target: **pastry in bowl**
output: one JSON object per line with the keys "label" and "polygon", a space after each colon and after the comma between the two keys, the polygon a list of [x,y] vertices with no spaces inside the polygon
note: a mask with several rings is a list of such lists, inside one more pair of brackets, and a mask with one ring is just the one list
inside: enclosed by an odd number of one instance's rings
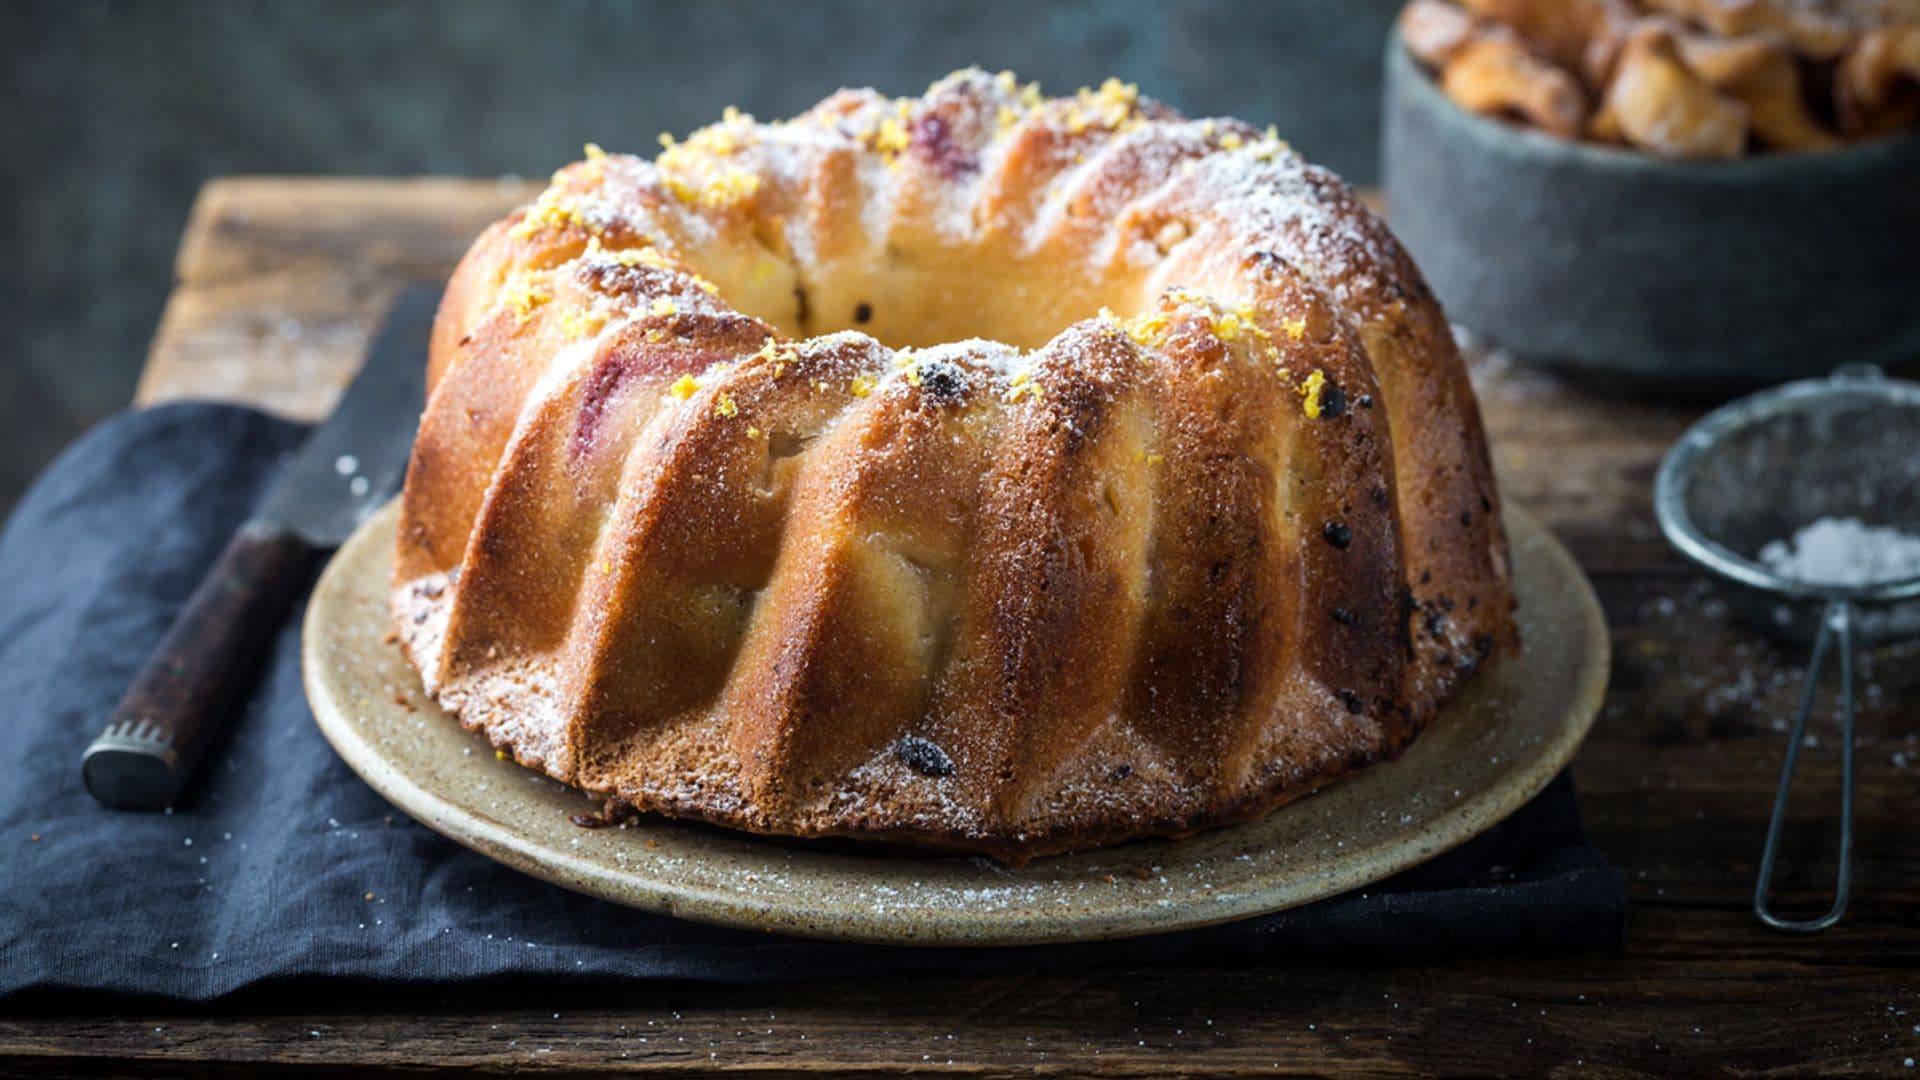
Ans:
{"label": "pastry in bowl", "polygon": [[1726,159],[1757,152],[1828,150],[1848,142],[1891,135],[1920,126],[1920,0],[1410,0],[1398,20],[1399,37],[1452,100],[1471,112],[1512,120],[1558,136],[1625,145],[1668,159]]}
{"label": "pastry in bowl", "polygon": [[1504,536],[1477,407],[1440,309],[1388,231],[1337,178],[1239,120],[1188,120],[1119,82],[1053,100],[1003,74],[961,71],[908,100],[843,90],[790,122],[762,124],[736,112],[649,160],[597,152],[557,173],[544,195],[483,233],[451,279],[434,333],[428,402],[407,478],[392,607],[403,645],[435,700],[522,763],[627,806],[774,835],[859,837],[1013,860],[1248,819],[1406,746],[1483,663],[1515,643]]}

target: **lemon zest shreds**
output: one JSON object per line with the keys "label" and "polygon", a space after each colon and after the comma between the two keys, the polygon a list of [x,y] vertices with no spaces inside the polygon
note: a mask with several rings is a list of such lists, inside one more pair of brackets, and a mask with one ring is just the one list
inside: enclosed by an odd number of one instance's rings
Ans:
{"label": "lemon zest shreds", "polygon": [[881,120],[874,134],[873,141],[873,149],[890,158],[907,149],[910,144],[910,135],[906,127],[898,118],[890,116]]}
{"label": "lemon zest shreds", "polygon": [[1098,89],[1081,88],[1066,117],[1068,133],[1075,134],[1094,126],[1113,131],[1128,131],[1140,125],[1142,119],[1138,113],[1139,90],[1136,84],[1126,83],[1116,78],[1107,78]]}
{"label": "lemon zest shreds", "polygon": [[1231,342],[1245,335],[1262,340],[1268,340],[1272,334],[1259,324],[1253,304],[1243,303],[1221,313],[1213,319],[1212,328],[1215,335],[1223,341]]}
{"label": "lemon zest shreds", "polygon": [[689,374],[682,374],[669,388],[669,392],[675,397],[681,400],[685,400],[691,397],[699,388],[699,381]]}
{"label": "lemon zest shreds", "polygon": [[761,437],[763,433],[757,426],[748,426],[746,433],[749,439],[757,439]]}
{"label": "lemon zest shreds", "polygon": [[849,385],[849,391],[853,396],[863,398],[868,396],[877,384],[877,380],[869,375],[862,374],[855,377]]}
{"label": "lemon zest shreds", "polygon": [[759,350],[749,356],[748,360],[762,360],[771,362],[770,375],[777,380],[783,373],[788,363],[797,363],[800,358],[797,347],[789,343],[783,345],[775,337],[767,337]]}
{"label": "lemon zest shreds", "polygon": [[714,409],[716,415],[729,418],[735,416],[739,411],[736,403],[730,395],[723,394],[719,397]]}
{"label": "lemon zest shreds", "polygon": [[583,147],[583,153],[586,159],[591,161],[603,159],[607,156],[605,150],[598,144],[594,142],[586,142]]}
{"label": "lemon zest shreds", "polygon": [[600,229],[589,220],[580,208],[579,200],[556,186],[547,188],[527,209],[522,219],[511,231],[510,235],[516,239],[527,239],[543,231],[563,229],[576,226],[586,228],[595,233]]}
{"label": "lemon zest shreds", "polygon": [[1151,311],[1134,317],[1125,324],[1124,328],[1128,336],[1140,345],[1153,347],[1163,343],[1171,328],[1171,316],[1166,311]]}
{"label": "lemon zest shreds", "polygon": [[1034,379],[1031,372],[1021,372],[1010,381],[1008,389],[1002,399],[1009,403],[1015,403],[1024,398],[1029,398],[1037,401],[1041,396],[1041,387]]}
{"label": "lemon zest shreds", "polygon": [[696,185],[677,175],[665,174],[662,179],[669,191],[682,202],[697,203],[712,208],[724,208],[748,200],[760,189],[761,179],[758,175],[734,168],[706,176]]}
{"label": "lemon zest shreds", "polygon": [[1318,419],[1322,413],[1322,398],[1327,382],[1324,372],[1316,367],[1307,377],[1297,391],[1301,395],[1303,411],[1308,418]]}
{"label": "lemon zest shreds", "polygon": [[504,293],[503,298],[514,310],[518,321],[525,322],[534,310],[552,300],[552,294],[542,274],[532,273],[519,276]]}
{"label": "lemon zest shreds", "polygon": [[645,266],[668,271],[679,271],[680,265],[651,245],[634,248],[609,249],[602,244],[600,236],[591,236],[582,257],[591,260],[609,259],[625,267]]}
{"label": "lemon zest shreds", "polygon": [[605,325],[609,318],[608,313],[597,307],[584,310],[569,311],[562,317],[562,330],[569,339],[577,339],[596,333]]}
{"label": "lemon zest shreds", "polygon": [[672,316],[678,313],[678,307],[670,297],[655,297],[650,304],[649,313],[657,317],[665,317]]}
{"label": "lemon zest shreds", "polygon": [[1306,320],[1302,318],[1289,318],[1282,321],[1281,325],[1291,340],[1298,341],[1304,337],[1306,330]]}
{"label": "lemon zest shreds", "polygon": [[663,186],[680,201],[715,208],[729,207],[752,197],[761,187],[761,177],[757,174],[722,162],[755,140],[752,118],[729,106],[722,122],[696,131],[682,143],[666,133],[661,136],[662,151],[657,160]]}
{"label": "lemon zest shreds", "polygon": [[759,175],[733,169],[709,188],[706,194],[707,206],[722,206],[748,199],[758,192],[762,182]]}

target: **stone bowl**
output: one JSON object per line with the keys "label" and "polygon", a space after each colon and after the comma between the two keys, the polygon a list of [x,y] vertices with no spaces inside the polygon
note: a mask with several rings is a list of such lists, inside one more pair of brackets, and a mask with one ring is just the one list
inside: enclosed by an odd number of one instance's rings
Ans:
{"label": "stone bowl", "polygon": [[1845,362],[1897,367],[1920,358],[1920,134],[1886,138],[1827,152],[1762,155],[1731,161],[1672,161],[1617,147],[1571,141],[1480,116],[1458,107],[1412,59],[1395,33],[1386,46],[1382,170],[1388,220],[1455,321],[1524,360],[1613,382],[1716,393],[1826,372]]}

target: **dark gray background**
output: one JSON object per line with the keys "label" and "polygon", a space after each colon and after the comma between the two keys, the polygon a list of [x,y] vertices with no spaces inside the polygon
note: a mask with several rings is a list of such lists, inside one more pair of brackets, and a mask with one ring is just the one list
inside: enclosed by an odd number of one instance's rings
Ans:
{"label": "dark gray background", "polygon": [[1057,93],[1116,74],[1191,114],[1237,115],[1278,129],[1307,155],[1362,183],[1374,179],[1382,37],[1400,0],[1308,0],[1067,3],[697,2],[455,2],[110,2],[106,0],[0,0],[0,114],[6,117],[0,161],[0,400],[0,509],[7,508],[42,465],[81,429],[127,402],[169,286],[171,259],[194,192],[207,177],[227,173],[544,175],[593,139],[612,149],[652,150],[659,130],[687,131],[734,104],[765,118],[795,113],[843,84],[910,94],[957,66],[1007,67]]}

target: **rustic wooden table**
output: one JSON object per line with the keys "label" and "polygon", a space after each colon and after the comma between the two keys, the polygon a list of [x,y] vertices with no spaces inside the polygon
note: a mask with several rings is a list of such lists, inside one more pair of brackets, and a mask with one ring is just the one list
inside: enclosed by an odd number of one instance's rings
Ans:
{"label": "rustic wooden table", "polygon": [[[1589,395],[1491,356],[1473,360],[1504,493],[1535,511],[1566,541],[1596,583],[1613,630],[1615,666],[1606,709],[1573,768],[1593,835],[1626,877],[1631,902],[1627,946],[1621,954],[1477,959],[1386,969],[1152,970],[729,989],[667,987],[355,996],[293,1011],[270,995],[202,1008],[44,1003],[0,1019],[0,1075],[255,1075],[338,1070],[528,1069],[555,1072],[752,1070],[766,1076],[949,1070],[984,1077],[1033,1071],[1128,1075],[1296,1073],[1905,1073],[1920,1054],[1920,801],[1920,645],[1878,649],[1863,664],[1855,894],[1846,922],[1821,937],[1789,937],[1763,930],[1748,911],[1755,866],[1803,657],[1728,626],[1714,588],[1658,536],[1648,501],[1658,457],[1698,410]],[[461,180],[226,179],[205,188],[181,243],[175,291],[156,338],[137,401],[222,396],[308,419],[324,415],[393,291],[403,281],[439,281],[482,226],[531,193],[526,183]],[[1808,912],[1825,908],[1839,777],[1829,726],[1805,759],[1781,907]]]}

